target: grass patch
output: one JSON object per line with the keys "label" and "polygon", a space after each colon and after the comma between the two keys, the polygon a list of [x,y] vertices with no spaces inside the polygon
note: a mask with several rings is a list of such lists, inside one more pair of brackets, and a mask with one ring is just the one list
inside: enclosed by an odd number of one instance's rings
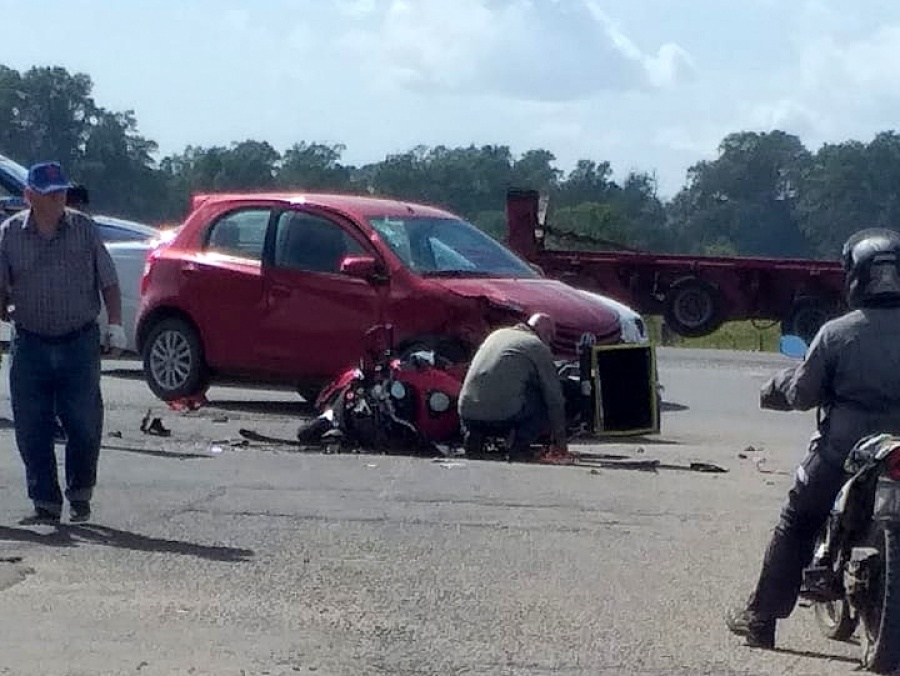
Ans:
{"label": "grass patch", "polygon": [[663,336],[661,316],[645,317],[652,341],[657,345],[678,347],[720,349],[765,352],[779,352],[780,323],[766,320],[728,322],[709,335],[697,338],[687,338],[673,334]]}

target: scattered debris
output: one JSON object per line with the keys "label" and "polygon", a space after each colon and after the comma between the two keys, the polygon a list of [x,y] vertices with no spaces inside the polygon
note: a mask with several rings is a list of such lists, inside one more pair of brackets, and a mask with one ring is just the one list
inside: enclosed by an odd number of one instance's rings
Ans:
{"label": "scattered debris", "polygon": [[172,400],[167,402],[168,407],[174,411],[183,412],[194,411],[204,406],[208,405],[209,402],[204,393],[201,394]]}
{"label": "scattered debris", "polygon": [[728,470],[719,466],[710,463],[700,462],[692,462],[689,466],[690,470],[707,473],[727,473]]}
{"label": "scattered debris", "polygon": [[297,440],[284,437],[279,437],[262,434],[250,429],[240,428],[239,433],[245,440],[252,441],[259,443],[267,443],[301,447],[306,446]]}
{"label": "scattered debris", "polygon": [[747,454],[743,453],[738,453],[737,457],[740,459],[748,459],[749,456]]}
{"label": "scattered debris", "polygon": [[218,415],[213,417],[212,420],[213,423],[225,423],[229,421],[229,417],[228,416],[223,414],[224,415]]}
{"label": "scattered debris", "polygon": [[595,465],[600,467],[616,469],[626,469],[648,471],[654,471],[661,466],[660,460],[650,459],[598,460],[590,457],[586,457],[576,454],[578,464],[585,466]]}
{"label": "scattered debris", "polygon": [[7,556],[3,557],[0,557],[0,562],[4,563],[15,564],[20,563],[24,560],[22,556]]}
{"label": "scattered debris", "polygon": [[762,457],[755,460],[755,465],[758,472],[765,474],[772,474],[789,476],[791,473],[786,471],[780,470],[776,470],[764,469],[763,466],[766,462],[766,458]]}
{"label": "scattered debris", "polygon": [[144,434],[166,437],[171,436],[171,431],[163,425],[162,420],[158,417],[152,417],[152,411],[148,409],[147,413],[144,417],[141,424],[140,429]]}
{"label": "scattered debris", "polygon": [[122,439],[123,435],[121,431],[116,430],[114,431],[109,432],[108,436]]}
{"label": "scattered debris", "polygon": [[730,470],[714,464],[702,462],[692,462],[687,465],[679,465],[663,463],[655,459],[648,459],[626,458],[622,456],[612,456],[620,459],[598,459],[599,455],[581,454],[576,454],[578,458],[578,466],[586,467],[591,466],[612,469],[623,469],[655,472],[660,469],[665,469],[700,472],[705,473],[726,473]]}
{"label": "scattered debris", "polygon": [[223,452],[223,448],[221,446],[217,445],[210,445],[208,449],[208,453],[215,455],[220,454]]}
{"label": "scattered debris", "polygon": [[465,467],[466,463],[462,461],[456,460],[448,460],[439,458],[434,460],[440,467],[449,469],[452,468]]}
{"label": "scattered debris", "polygon": [[748,445],[743,451],[743,453],[748,454],[763,452],[765,450],[763,447],[757,448],[751,445]]}

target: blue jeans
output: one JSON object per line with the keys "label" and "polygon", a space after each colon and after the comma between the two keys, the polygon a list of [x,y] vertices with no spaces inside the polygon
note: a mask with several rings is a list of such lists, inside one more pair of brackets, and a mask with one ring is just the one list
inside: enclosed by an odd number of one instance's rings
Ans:
{"label": "blue jeans", "polygon": [[92,324],[62,339],[46,339],[18,328],[12,337],[10,375],[10,392],[17,445],[25,467],[28,493],[35,506],[60,512],[63,499],[58,480],[54,436],[55,420],[58,415],[67,437],[65,452],[66,498],[70,501],[84,501],[92,498],[102,437],[103,419],[103,404],[100,386],[101,366],[99,326]]}

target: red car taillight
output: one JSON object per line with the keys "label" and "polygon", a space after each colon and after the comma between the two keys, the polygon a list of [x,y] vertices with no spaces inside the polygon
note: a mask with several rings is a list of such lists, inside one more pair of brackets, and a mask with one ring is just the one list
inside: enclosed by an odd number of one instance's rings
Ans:
{"label": "red car taillight", "polygon": [[885,464],[885,474],[891,479],[895,481],[900,481],[900,450],[895,450],[887,457]]}
{"label": "red car taillight", "polygon": [[144,296],[147,289],[153,264],[159,255],[159,249],[153,249],[148,255],[146,259],[140,283],[140,295]]}

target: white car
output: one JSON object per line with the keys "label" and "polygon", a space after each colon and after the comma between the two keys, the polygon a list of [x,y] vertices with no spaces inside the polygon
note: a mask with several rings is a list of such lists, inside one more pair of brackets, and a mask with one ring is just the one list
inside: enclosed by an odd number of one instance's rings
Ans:
{"label": "white car", "polygon": [[[126,348],[128,352],[136,352],[134,329],[136,315],[140,301],[140,283],[146,260],[148,255],[158,243],[160,239],[156,238],[152,240],[116,242],[107,242],[106,246],[111,255],[116,268],[121,292],[122,308],[122,321],[128,342]],[[107,322],[106,312],[104,307],[99,318],[101,328],[105,327]]]}

